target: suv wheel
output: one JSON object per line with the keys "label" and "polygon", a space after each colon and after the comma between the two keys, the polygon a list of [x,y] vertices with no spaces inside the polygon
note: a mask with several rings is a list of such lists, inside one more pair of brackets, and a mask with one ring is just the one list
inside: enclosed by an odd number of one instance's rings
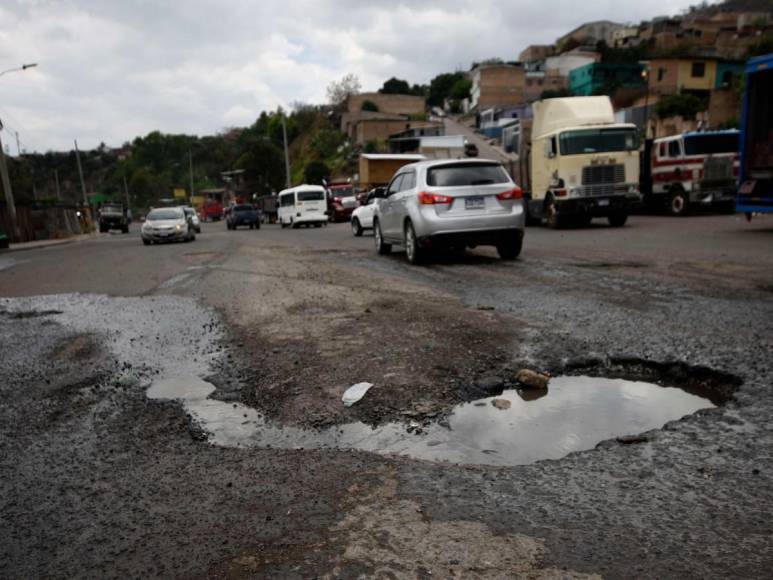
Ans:
{"label": "suv wheel", "polygon": [[506,260],[514,260],[520,255],[523,244],[523,236],[520,232],[514,235],[508,240],[497,245],[497,251],[501,259]]}
{"label": "suv wheel", "polygon": [[420,246],[411,222],[409,221],[405,224],[404,237],[404,245],[408,261],[412,264],[418,264],[422,262],[424,258],[424,251]]}
{"label": "suv wheel", "polygon": [[353,218],[351,224],[353,235],[356,237],[361,237],[363,233],[363,230],[358,219],[359,218]]}
{"label": "suv wheel", "polygon": [[374,237],[376,249],[378,254],[383,255],[389,254],[391,252],[392,248],[391,244],[388,244],[384,242],[380,225],[377,219],[374,223]]}

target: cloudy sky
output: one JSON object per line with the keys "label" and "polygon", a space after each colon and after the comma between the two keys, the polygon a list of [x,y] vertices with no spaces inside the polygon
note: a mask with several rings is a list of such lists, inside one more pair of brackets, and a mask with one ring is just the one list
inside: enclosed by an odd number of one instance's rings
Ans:
{"label": "cloudy sky", "polygon": [[617,0],[429,0],[408,2],[359,0],[187,0],[181,1],[141,0],[0,0],[0,71],[29,62],[39,62],[39,68],[0,76],[0,117],[6,125],[3,140],[16,153],[13,131],[19,132],[23,150],[71,149],[74,137],[84,149],[104,142],[113,147],[155,129],[203,135],[228,127],[250,124],[260,112],[298,101],[322,103],[328,83],[350,72],[359,76],[364,89],[378,89],[391,75],[424,84],[437,73],[467,68],[472,61],[496,56],[511,61],[529,44],[548,43],[583,22],[601,19],[636,22],[662,14],[676,14],[697,0],[650,0],[646,3]]}

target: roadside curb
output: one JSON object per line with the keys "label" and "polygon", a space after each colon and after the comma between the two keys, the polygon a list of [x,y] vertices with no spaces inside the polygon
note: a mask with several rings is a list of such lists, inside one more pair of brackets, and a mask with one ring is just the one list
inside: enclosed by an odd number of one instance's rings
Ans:
{"label": "roadside curb", "polygon": [[47,240],[42,240],[38,242],[29,242],[18,244],[12,244],[6,249],[0,250],[0,254],[34,250],[70,244],[91,239],[98,239],[99,236],[84,235],[65,239]]}

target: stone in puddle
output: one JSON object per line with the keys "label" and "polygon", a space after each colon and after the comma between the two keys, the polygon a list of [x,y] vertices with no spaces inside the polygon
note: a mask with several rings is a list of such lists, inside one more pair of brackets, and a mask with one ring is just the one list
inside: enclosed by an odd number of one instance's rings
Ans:
{"label": "stone in puddle", "polygon": [[511,401],[504,399],[495,399],[490,402],[494,407],[500,410],[508,410],[511,406]]}
{"label": "stone in puddle", "polygon": [[529,369],[522,369],[517,375],[516,379],[523,387],[527,388],[544,390],[548,388],[549,376]]}

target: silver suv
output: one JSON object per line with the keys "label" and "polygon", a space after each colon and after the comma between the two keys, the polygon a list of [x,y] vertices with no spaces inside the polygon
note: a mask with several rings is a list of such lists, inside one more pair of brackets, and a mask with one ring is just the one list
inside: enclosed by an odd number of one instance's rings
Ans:
{"label": "silver suv", "polygon": [[459,250],[480,245],[494,245],[502,259],[515,259],[521,252],[525,220],[522,193],[499,162],[466,159],[424,161],[405,166],[395,174],[384,193],[384,198],[377,206],[374,217],[374,236],[378,254],[389,254],[393,244],[405,246],[407,259],[414,264],[422,261],[430,250],[446,248]]}

